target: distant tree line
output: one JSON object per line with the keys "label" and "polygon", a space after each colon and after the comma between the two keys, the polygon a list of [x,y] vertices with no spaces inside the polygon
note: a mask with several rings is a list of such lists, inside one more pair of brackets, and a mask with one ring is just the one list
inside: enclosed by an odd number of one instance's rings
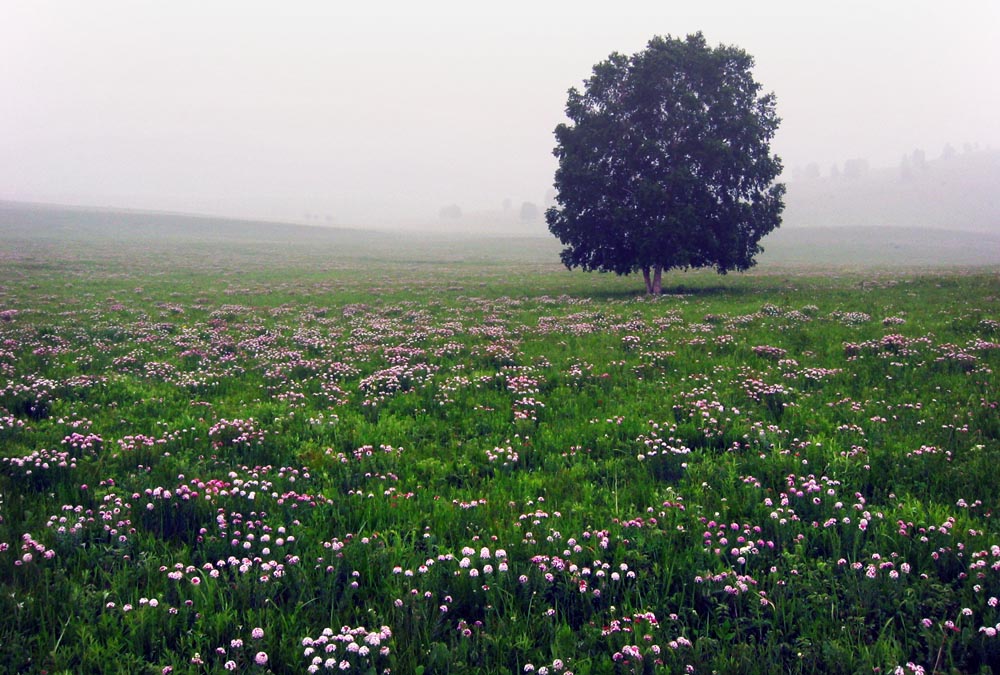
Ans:
{"label": "distant tree line", "polygon": [[[871,169],[869,162],[866,158],[853,158],[846,160],[843,164],[835,163],[831,164],[827,176],[833,179],[859,179],[868,175]],[[926,171],[928,162],[926,153],[921,147],[901,156],[898,167],[900,178],[905,181],[913,178],[921,173]],[[793,180],[816,180],[822,178],[822,172],[818,163],[810,162],[804,166],[796,167],[793,171]],[[950,160],[959,154],[955,147],[947,142],[940,153],[939,160]],[[962,149],[964,154],[970,154],[979,151],[982,147],[977,143],[964,143]]]}

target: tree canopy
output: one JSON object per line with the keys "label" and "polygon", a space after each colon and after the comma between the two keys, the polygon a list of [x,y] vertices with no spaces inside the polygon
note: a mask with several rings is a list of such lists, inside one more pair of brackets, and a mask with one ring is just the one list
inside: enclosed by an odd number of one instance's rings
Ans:
{"label": "tree canopy", "polygon": [[642,270],[649,292],[659,293],[662,269],[713,267],[720,273],[750,268],[761,249],[759,240],[779,225],[785,185],[774,182],[781,171],[781,160],[770,152],[770,142],[779,124],[773,94],[761,94],[761,86],[752,77],[753,58],[737,47],[721,45],[712,49],[700,32],[683,38],[654,37],[644,50],[629,57],[616,52],[596,65],[582,92],[571,87],[565,112],[571,122],[556,127],[558,168],[555,175],[556,204],[545,212],[549,229],[565,246],[560,256],[565,266],[626,274]]}

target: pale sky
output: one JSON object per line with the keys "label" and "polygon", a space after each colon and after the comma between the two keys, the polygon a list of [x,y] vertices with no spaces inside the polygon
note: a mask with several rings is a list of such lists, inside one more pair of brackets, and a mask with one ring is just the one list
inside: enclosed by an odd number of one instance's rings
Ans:
{"label": "pale sky", "polygon": [[502,200],[542,202],[555,170],[553,128],[562,120],[567,88],[581,85],[593,66],[614,51],[633,54],[655,35],[683,36],[701,29],[710,44],[737,44],[756,58],[756,80],[776,94],[782,123],[773,147],[789,169],[816,161],[826,173],[831,164],[864,157],[874,166],[890,166],[916,147],[935,158],[946,143],[1000,147],[1000,1],[843,1],[818,3],[789,0],[595,2],[572,0],[491,3],[427,1],[350,3],[327,1],[272,2],[0,0],[0,198],[296,220],[306,212],[330,215],[339,226],[437,220],[439,207],[456,202],[467,212],[501,208]]}

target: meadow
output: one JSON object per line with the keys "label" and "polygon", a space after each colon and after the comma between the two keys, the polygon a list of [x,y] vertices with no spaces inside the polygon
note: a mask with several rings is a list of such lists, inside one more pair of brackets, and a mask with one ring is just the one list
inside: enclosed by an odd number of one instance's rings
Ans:
{"label": "meadow", "polygon": [[451,252],[376,249],[378,254],[337,245],[280,247],[258,243],[29,240],[2,249],[0,288],[0,673],[531,673],[542,675],[653,673],[973,673],[1000,670],[1000,529],[995,519],[1000,481],[1000,279],[995,270],[834,270],[762,268],[746,275],[670,273],[662,298],[645,297],[637,280],[570,272],[510,240]]}

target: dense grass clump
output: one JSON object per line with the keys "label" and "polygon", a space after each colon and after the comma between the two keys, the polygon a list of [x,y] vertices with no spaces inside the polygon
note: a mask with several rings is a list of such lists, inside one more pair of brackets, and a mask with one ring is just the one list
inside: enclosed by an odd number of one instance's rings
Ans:
{"label": "dense grass clump", "polygon": [[628,280],[564,273],[544,265],[468,266],[454,262],[403,267],[348,261],[318,269],[294,260],[238,269],[149,258],[129,264],[66,257],[66,266],[40,266],[14,256],[0,301],[0,672],[97,673],[313,672],[434,673],[988,672],[1000,667],[1000,532],[994,518],[1000,474],[997,369],[1000,365],[1000,285],[994,273],[760,274],[729,278],[677,274],[660,299],[636,295]]}

